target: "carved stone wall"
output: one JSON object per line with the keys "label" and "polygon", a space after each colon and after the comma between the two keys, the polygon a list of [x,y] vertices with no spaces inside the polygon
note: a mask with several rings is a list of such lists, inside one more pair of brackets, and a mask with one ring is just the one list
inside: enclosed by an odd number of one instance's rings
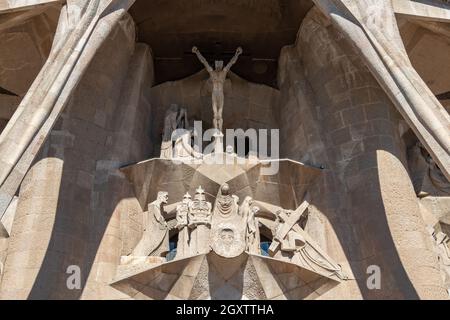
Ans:
{"label": "carved stone wall", "polygon": [[[148,129],[150,125],[150,106],[147,88],[151,86],[153,79],[153,69],[150,51],[146,45],[136,44],[134,22],[127,16],[113,30],[108,39],[96,54],[87,72],[83,77],[64,114],[54,129],[38,162],[29,173],[21,189],[16,219],[13,227],[3,279],[0,288],[0,298],[44,298],[71,299],[100,297],[118,297],[115,290],[106,285],[114,273],[120,259],[121,241],[119,213],[125,206],[134,206],[127,201],[132,192],[117,169],[123,165],[148,157],[151,151]],[[66,270],[69,265],[81,266],[82,290],[68,290],[66,286]],[[110,17],[106,17],[103,23],[107,24]],[[18,282],[11,279],[23,279]]]}
{"label": "carved stone wall", "polygon": [[0,30],[0,41],[1,45],[0,56],[0,87],[10,92],[4,95],[0,90],[0,133],[6,124],[7,120],[9,120],[45,62],[50,51],[58,19],[58,11],[55,9],[51,9],[18,25],[4,30]]}
{"label": "carved stone wall", "polygon": [[[279,95],[279,91],[268,86],[249,82],[230,72],[229,79],[226,80],[224,88],[225,104],[223,112],[224,124],[224,129],[236,129],[240,128],[246,130],[249,128],[262,129],[279,128],[274,113]],[[160,144],[163,130],[165,110],[172,104],[176,104],[187,109],[190,125],[193,126],[193,120],[203,121],[203,131],[212,127],[213,114],[211,104],[211,84],[208,80],[208,75],[206,71],[202,71],[192,76],[178,81],[168,82],[154,87],[150,90],[151,102],[154,107],[152,114],[155,126],[152,129],[152,140]],[[155,149],[154,156],[159,156],[159,150]]]}
{"label": "carved stone wall", "polygon": [[[449,197],[439,193],[424,195],[423,180],[411,165],[410,148],[417,140],[358,54],[328,20],[314,7],[302,22],[295,45],[283,47],[278,64],[278,89],[247,81],[231,72],[225,86],[224,128],[280,129],[280,157],[281,169],[278,174],[267,178],[259,176],[257,167],[226,169],[205,164],[194,167],[185,164],[177,166],[165,158],[136,163],[159,155],[165,111],[172,103],[186,108],[190,122],[201,119],[204,131],[212,127],[211,88],[206,71],[155,86],[155,66],[167,64],[165,77],[194,72],[197,60],[185,50],[197,36],[188,36],[175,47],[169,38],[180,40],[178,33],[184,31],[184,24],[154,33],[170,35],[160,44],[161,57],[155,56],[148,44],[137,43],[135,22],[149,25],[137,35],[153,37],[153,26],[144,9],[151,3],[140,0],[117,25],[113,17],[121,17],[118,10],[103,15],[78,62],[90,62],[66,108],[20,187],[16,213],[10,238],[0,239],[0,299],[122,299],[139,298],[360,299],[448,299],[449,264],[448,235],[450,230]],[[164,217],[168,223],[166,236],[176,234],[176,202],[202,184],[210,202],[225,177],[242,201],[251,194],[261,207],[261,237],[281,246],[301,241],[326,253],[328,263],[321,275],[307,272],[307,278],[294,276],[305,266],[291,264],[301,258],[302,244],[282,249],[278,256],[265,257],[257,244],[249,254],[240,240],[235,261],[214,244],[245,233],[224,226],[212,221],[213,241],[203,225],[194,258],[180,254],[169,262],[162,256],[134,256],[133,252],[144,233],[144,213],[160,187],[171,196]],[[52,9],[0,33],[0,133],[5,126],[47,58],[55,32],[58,9]],[[400,20],[403,40],[413,65],[449,111],[450,103],[447,97],[450,69],[442,65],[450,53],[448,37],[431,33],[431,29]],[[247,21],[239,19],[239,28],[222,36],[226,47],[233,47],[248,23],[259,33],[261,21],[271,25],[262,34],[278,30],[278,24],[293,5],[302,18],[313,2],[264,0],[267,6],[260,6],[260,0],[174,1],[182,9],[195,10],[205,5],[226,9],[232,19],[235,8],[258,13]],[[255,47],[234,70],[243,76],[254,67],[275,64],[280,45],[269,45],[254,35],[242,35],[243,49]],[[319,176],[311,184],[289,169],[296,160],[312,166]],[[292,222],[286,212],[270,213],[276,203],[294,209],[306,194],[307,198],[300,218]],[[67,268],[73,265],[81,267],[81,290],[67,290]],[[372,265],[381,269],[381,290],[370,290],[367,285],[368,271]],[[222,55],[213,53],[216,42],[204,36],[209,58]],[[338,279],[331,287],[321,288],[326,273]],[[289,228],[284,235],[278,218],[282,213]],[[172,21],[156,10],[162,24],[172,27]],[[291,43],[281,32],[274,43]],[[63,39],[66,20],[62,19],[58,34]],[[133,259],[143,263],[143,270],[133,269]],[[187,61],[192,63],[181,74],[177,68]],[[108,38],[98,50],[94,49],[106,34]],[[254,77],[273,85],[271,77]],[[313,260],[318,266],[323,260],[319,253]],[[201,26],[209,30],[210,15]],[[271,51],[268,59],[255,53]],[[224,19],[222,28],[228,30],[228,20]],[[155,1],[151,5],[161,5],[163,1]],[[277,68],[269,67],[270,75]]]}
{"label": "carved stone wall", "polygon": [[[446,295],[440,283],[436,256],[433,252],[408,174],[405,149],[397,129],[400,117],[388,98],[357,55],[342,36],[325,21],[317,10],[313,9],[304,20],[295,47],[284,50],[281,60],[282,66],[280,72],[282,101],[280,115],[282,122],[287,124],[282,131],[281,136],[292,137],[294,147],[281,155],[325,166],[323,178],[316,186],[311,202],[317,212],[317,228],[325,228],[320,233],[326,234],[326,247],[336,260],[350,268],[355,279],[325,294],[322,298],[352,297],[375,298],[441,298]],[[378,265],[383,273],[381,290],[369,291],[366,285],[367,269],[371,265]],[[420,273],[427,269],[428,279],[424,279]],[[292,113],[306,115],[305,117],[293,117]]]}

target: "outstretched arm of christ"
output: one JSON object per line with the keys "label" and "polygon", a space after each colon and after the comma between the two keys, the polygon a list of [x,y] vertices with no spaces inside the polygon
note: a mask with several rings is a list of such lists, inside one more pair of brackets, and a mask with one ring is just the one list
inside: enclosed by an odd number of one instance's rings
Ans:
{"label": "outstretched arm of christ", "polygon": [[235,55],[226,66],[224,69],[227,73],[231,68],[237,61],[239,57],[242,53],[243,51],[241,47],[240,47],[236,50],[236,54]]}
{"label": "outstretched arm of christ", "polygon": [[212,72],[213,71],[212,67],[208,64],[207,60],[204,58],[200,52],[197,47],[194,46],[192,49],[192,52],[196,54],[201,63],[204,65],[208,72]]}

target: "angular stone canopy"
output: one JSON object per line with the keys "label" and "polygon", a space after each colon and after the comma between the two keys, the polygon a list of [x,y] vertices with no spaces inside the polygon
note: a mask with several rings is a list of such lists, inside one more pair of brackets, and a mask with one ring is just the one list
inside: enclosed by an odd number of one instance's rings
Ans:
{"label": "angular stone canopy", "polygon": [[165,263],[158,266],[149,266],[145,264],[132,270],[125,270],[110,284],[115,288],[123,292],[134,299],[143,300],[147,299],[192,300],[261,300],[284,299],[314,299],[335,286],[341,281],[337,278],[318,274],[293,264],[262,256],[245,253],[233,260],[222,258],[211,251],[211,253]]}
{"label": "angular stone canopy", "polygon": [[[232,156],[229,162],[224,159],[223,164],[205,164],[203,160],[195,164],[189,162],[180,164],[164,159],[152,159],[122,168],[121,171],[125,174],[132,184],[136,195],[143,209],[151,200],[155,198],[158,191],[163,190],[169,193],[169,204],[178,201],[187,192],[194,194],[199,185],[204,189],[209,201],[215,198],[221,186],[225,183],[229,184],[231,191],[242,199],[250,195],[253,199],[267,202],[290,209],[295,209],[300,203],[305,195],[307,189],[320,174],[320,169],[305,165],[288,159],[260,161],[260,160],[242,159]],[[279,165],[279,171],[274,175],[264,175],[264,168],[272,165]]]}

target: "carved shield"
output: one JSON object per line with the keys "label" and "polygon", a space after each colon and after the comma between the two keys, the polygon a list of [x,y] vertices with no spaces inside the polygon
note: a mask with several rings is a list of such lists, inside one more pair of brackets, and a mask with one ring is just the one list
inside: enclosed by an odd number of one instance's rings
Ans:
{"label": "carved shield", "polygon": [[218,224],[213,226],[211,232],[211,247],[214,252],[220,256],[227,258],[233,258],[238,256],[242,254],[245,250],[246,245],[245,238],[245,229],[240,228],[236,224],[229,222],[222,222]]}

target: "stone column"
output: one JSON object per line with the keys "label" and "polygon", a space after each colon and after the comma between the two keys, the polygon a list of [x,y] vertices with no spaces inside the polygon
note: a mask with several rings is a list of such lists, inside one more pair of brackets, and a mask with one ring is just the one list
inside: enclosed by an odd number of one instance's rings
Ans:
{"label": "stone column", "polygon": [[[153,82],[153,62],[150,48],[144,44],[137,44],[134,53],[131,58],[128,73],[122,86],[119,103],[117,107],[117,113],[110,118],[113,134],[107,139],[112,146],[99,158],[94,178],[94,183],[91,195],[96,200],[91,202],[92,212],[95,212],[95,217],[91,221],[89,255],[93,262],[82,297],[82,299],[118,299],[129,298],[118,291],[109,286],[116,275],[117,267],[120,263],[120,257],[129,253],[124,251],[125,241],[129,242],[132,237],[125,225],[130,222],[124,217],[132,212],[141,212],[142,209],[127,178],[119,171],[120,167],[146,158],[151,154],[152,146],[148,133],[151,127],[151,110],[148,100],[147,93]],[[128,36],[133,35],[134,27],[129,30]]]}
{"label": "stone column", "polygon": [[[298,99],[305,95],[313,97],[292,102],[299,108],[306,108],[315,122],[311,136],[306,130],[302,149],[308,151],[299,152],[308,162],[325,167],[321,181],[310,191],[313,216],[316,221],[321,220],[326,238],[325,248],[334,257],[342,251],[345,257],[337,256],[339,263],[345,264],[344,257],[348,262],[344,269],[350,268],[350,280],[324,294],[321,298],[384,298],[391,299],[444,298],[446,294],[441,282],[436,256],[421,217],[416,197],[406,168],[405,151],[398,132],[398,122],[402,118],[358,55],[349,44],[345,37],[327,22],[317,9],[312,9],[303,22],[295,49],[291,53],[300,59],[306,82],[296,84],[295,90],[291,91]],[[368,266],[378,266],[381,270],[381,290],[370,290],[367,285]],[[315,134],[318,129],[322,136]]]}
{"label": "stone column", "polygon": [[[4,274],[0,286],[0,299],[27,299],[41,270],[45,257],[55,249],[54,242],[68,242],[59,232],[63,231],[55,225],[55,217],[57,210],[64,162],[60,159],[54,158],[45,158],[36,163],[27,175],[22,184],[19,201],[7,252],[7,258],[4,269]],[[55,254],[51,263],[46,266],[46,280],[40,283],[52,287],[54,272],[63,273],[66,271],[59,268],[64,261],[64,255]]]}
{"label": "stone column", "polygon": [[446,177],[450,180],[450,137],[448,133],[450,129],[450,116],[418,74],[410,62],[399,33],[391,0],[370,0],[354,1],[332,0],[313,0],[333,24],[347,39],[353,45],[376,79],[388,95],[405,120],[439,166]]}
{"label": "stone column", "polygon": [[[96,261],[102,262],[108,267],[117,263],[120,256],[121,241],[118,229],[118,213],[112,214],[121,197],[130,196],[120,187],[125,179],[121,177],[117,170],[123,163],[110,155],[115,135],[120,130],[116,118],[122,117],[127,105],[121,105],[120,95],[128,72],[131,58],[135,49],[135,34],[134,23],[129,15],[124,16],[119,11],[102,18],[92,36],[93,47],[86,46],[85,51],[89,66],[71,97],[67,109],[51,132],[46,148],[41,154],[41,160],[33,167],[20,191],[17,215],[15,219],[5,266],[5,276],[9,277],[0,288],[0,297],[11,299],[77,299],[92,292],[87,284],[91,279],[91,274],[95,272],[94,279],[104,278]],[[70,275],[66,273],[69,266],[77,266],[81,272],[81,289],[71,290],[67,286],[67,280]],[[125,161],[131,161],[143,155],[135,147],[137,143],[129,139],[127,145],[130,151],[124,153]],[[143,142],[142,146],[148,146],[149,142]],[[128,130],[129,135],[133,135],[134,131]],[[109,247],[109,251],[99,249]]]}

